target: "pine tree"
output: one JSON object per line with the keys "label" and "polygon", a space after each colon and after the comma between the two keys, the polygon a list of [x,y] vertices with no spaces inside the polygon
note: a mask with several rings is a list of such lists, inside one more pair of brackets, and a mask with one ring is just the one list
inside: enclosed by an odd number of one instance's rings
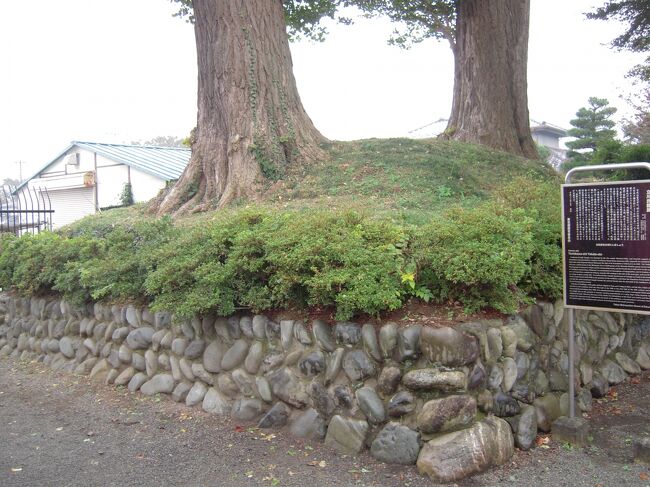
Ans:
{"label": "pine tree", "polygon": [[576,140],[565,143],[570,150],[568,156],[571,158],[579,158],[583,160],[589,160],[592,154],[600,144],[616,139],[616,132],[613,128],[615,123],[611,118],[617,110],[615,107],[610,107],[608,99],[593,97],[589,97],[588,102],[589,106],[580,108],[576,113],[576,118],[570,121],[572,128],[567,131],[568,135],[576,138]]}

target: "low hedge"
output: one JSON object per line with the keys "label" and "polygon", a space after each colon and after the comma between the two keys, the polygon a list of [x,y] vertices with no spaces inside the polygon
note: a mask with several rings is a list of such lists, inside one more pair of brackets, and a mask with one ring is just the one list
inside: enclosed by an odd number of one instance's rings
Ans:
{"label": "low hedge", "polygon": [[275,308],[335,307],[337,319],[348,319],[358,313],[376,314],[401,307],[412,296],[439,302],[461,301],[469,312],[485,306],[511,313],[522,302],[537,296],[558,297],[561,291],[560,254],[559,189],[550,184],[519,180],[498,191],[493,199],[473,208],[453,208],[433,217],[426,225],[415,227],[345,211],[278,211],[267,209],[230,210],[217,214],[211,222],[179,227],[168,218],[142,220],[136,223],[108,224],[100,219],[88,220],[58,233],[46,233],[18,238],[7,234],[0,236],[0,285],[30,296],[56,292],[77,305],[91,300],[147,302],[153,309],[168,309],[184,317],[213,311],[226,316],[243,307],[258,312]]}

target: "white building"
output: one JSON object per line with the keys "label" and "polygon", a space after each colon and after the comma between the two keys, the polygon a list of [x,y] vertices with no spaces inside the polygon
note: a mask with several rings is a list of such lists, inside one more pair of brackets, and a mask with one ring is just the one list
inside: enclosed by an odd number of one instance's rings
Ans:
{"label": "white building", "polygon": [[105,208],[121,205],[121,197],[126,185],[130,184],[134,202],[142,202],[153,198],[170,181],[178,179],[189,161],[191,150],[184,148],[138,146],[75,141],[61,153],[19,186],[14,193],[19,193],[28,187],[48,196],[54,211],[52,218],[53,228],[58,228]]}
{"label": "white building", "polygon": [[548,161],[554,168],[559,169],[560,165],[566,160],[566,149],[561,146],[559,139],[567,137],[567,131],[563,128],[543,122],[531,124],[531,135],[536,143],[549,149],[550,153]]}

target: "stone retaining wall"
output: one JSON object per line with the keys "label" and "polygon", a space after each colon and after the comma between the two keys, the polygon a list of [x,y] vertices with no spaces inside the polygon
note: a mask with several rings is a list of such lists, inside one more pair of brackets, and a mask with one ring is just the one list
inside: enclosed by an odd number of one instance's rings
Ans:
{"label": "stone retaining wall", "polygon": [[[568,411],[568,370],[566,314],[561,304],[541,303],[506,319],[467,323],[451,328],[343,323],[329,325],[321,321],[306,323],[290,320],[273,321],[264,316],[203,317],[178,322],[167,312],[150,313],[146,308],[94,305],[82,310],[59,300],[29,299],[0,294],[0,356],[42,361],[54,369],[87,375],[93,379],[150,395],[169,394],[172,399],[214,414],[229,415],[241,421],[255,421],[261,429],[287,427],[290,433],[301,438],[324,438],[325,443],[346,454],[354,454],[366,448],[380,461],[414,465],[437,481],[453,481],[509,460],[515,446],[524,449],[532,448],[537,430],[549,431],[552,421]],[[576,376],[577,405],[581,411],[590,411],[592,398],[606,394],[609,386],[650,367],[650,322],[630,315],[579,311],[576,322],[576,348],[578,356]]]}

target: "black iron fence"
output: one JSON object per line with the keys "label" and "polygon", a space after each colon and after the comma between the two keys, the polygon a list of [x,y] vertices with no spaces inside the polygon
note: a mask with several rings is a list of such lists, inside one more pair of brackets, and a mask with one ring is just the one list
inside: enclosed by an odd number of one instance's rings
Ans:
{"label": "black iron fence", "polygon": [[50,198],[46,188],[30,188],[26,186],[17,191],[12,187],[3,185],[0,194],[0,232],[8,232],[20,235],[27,233],[35,234],[45,230],[52,230],[52,218],[54,211],[51,206]]}

